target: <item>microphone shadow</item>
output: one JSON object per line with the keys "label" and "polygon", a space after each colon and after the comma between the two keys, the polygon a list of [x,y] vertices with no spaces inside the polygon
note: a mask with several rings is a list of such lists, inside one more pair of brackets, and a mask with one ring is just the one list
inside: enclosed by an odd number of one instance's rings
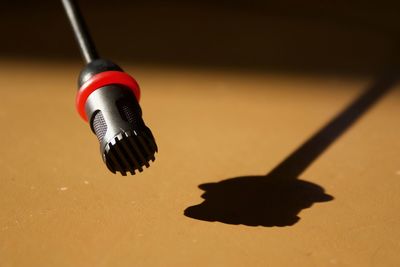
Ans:
{"label": "microphone shadow", "polygon": [[228,224],[254,226],[292,226],[300,220],[298,215],[302,210],[310,207],[315,203],[333,200],[333,196],[326,194],[324,188],[316,184],[298,179],[302,172],[310,166],[314,160],[318,157],[353,124],[393,87],[397,80],[397,73],[389,73],[379,78],[360,95],[299,147],[265,176],[248,176],[232,178],[215,183],[200,184],[199,188],[205,191],[202,197],[204,201],[197,205],[186,208],[184,215],[194,219],[212,222],[216,221]]}
{"label": "microphone shadow", "polygon": [[279,179],[282,177],[274,177],[268,176],[248,176],[232,178],[215,183],[210,183],[202,184],[198,187],[206,192],[202,196],[205,200],[203,203],[187,208],[184,213],[187,217],[211,222],[216,221],[222,222],[228,224],[241,224],[249,226],[290,226],[299,221],[298,215],[301,210],[312,206],[313,203],[331,201],[333,197],[325,193],[323,188],[316,184],[302,180],[296,179]]}

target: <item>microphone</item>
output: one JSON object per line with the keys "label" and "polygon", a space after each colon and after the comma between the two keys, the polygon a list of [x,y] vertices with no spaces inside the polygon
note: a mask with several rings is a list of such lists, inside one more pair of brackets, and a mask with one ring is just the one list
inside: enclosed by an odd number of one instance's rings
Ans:
{"label": "microphone", "polygon": [[89,124],[92,131],[97,137],[100,144],[100,152],[103,160],[109,170],[114,173],[120,172],[123,176],[129,173],[134,174],[138,171],[142,172],[144,167],[150,167],[150,161],[155,161],[155,154],[158,150],[155,140],[151,131],[145,124],[142,117],[142,111],[139,104],[140,94],[140,88],[135,79],[126,73],[116,64],[108,60],[99,58],[81,14],[74,0],[62,0],[65,9],[86,63],[78,78],[78,90],[76,98],[76,107],[79,114]]}

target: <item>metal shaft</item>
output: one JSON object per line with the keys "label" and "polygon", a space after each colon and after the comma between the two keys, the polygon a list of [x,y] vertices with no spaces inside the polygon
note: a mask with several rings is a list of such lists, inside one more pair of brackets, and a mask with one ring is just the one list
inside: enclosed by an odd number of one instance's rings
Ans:
{"label": "metal shaft", "polygon": [[86,63],[89,63],[94,60],[98,58],[98,54],[95,47],[87,28],[87,27],[77,4],[75,0],[62,0],[62,3],[73,30],[74,34],[79,45],[80,50],[83,57]]}

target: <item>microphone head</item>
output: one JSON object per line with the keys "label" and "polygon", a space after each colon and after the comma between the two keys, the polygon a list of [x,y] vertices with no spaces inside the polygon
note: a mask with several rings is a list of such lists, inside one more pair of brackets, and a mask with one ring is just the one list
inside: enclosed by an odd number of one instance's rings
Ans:
{"label": "microphone head", "polygon": [[145,124],[142,118],[142,111],[133,93],[128,89],[118,85],[109,85],[96,90],[87,98],[85,109],[92,130],[96,135],[100,144],[100,151],[103,159],[109,170],[114,173],[119,172],[124,176],[128,172],[135,175],[135,171],[142,172],[144,166],[149,167],[149,162],[155,160],[155,154],[158,150],[155,140],[150,130]]}
{"label": "microphone head", "polygon": [[79,77],[78,83],[79,87],[77,98],[77,107],[78,111],[83,118],[88,121],[92,130],[98,138],[100,145],[100,151],[103,160],[110,171],[114,173],[119,172],[125,176],[128,172],[135,175],[136,171],[142,172],[144,167],[149,167],[151,161],[155,161],[155,154],[158,150],[155,140],[151,131],[145,124],[142,117],[142,111],[138,102],[140,95],[139,87],[134,79],[122,71],[120,67],[110,61],[99,59],[88,64],[82,71]]}

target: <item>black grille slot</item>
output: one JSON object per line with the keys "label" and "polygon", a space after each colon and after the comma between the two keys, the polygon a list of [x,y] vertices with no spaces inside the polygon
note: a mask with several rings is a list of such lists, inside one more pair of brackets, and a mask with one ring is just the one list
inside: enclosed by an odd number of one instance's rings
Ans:
{"label": "black grille slot", "polygon": [[139,113],[134,109],[137,109],[137,104],[134,102],[126,101],[128,100],[125,99],[117,101],[117,106],[121,116],[123,120],[124,120],[131,124],[137,123],[137,117]]}

